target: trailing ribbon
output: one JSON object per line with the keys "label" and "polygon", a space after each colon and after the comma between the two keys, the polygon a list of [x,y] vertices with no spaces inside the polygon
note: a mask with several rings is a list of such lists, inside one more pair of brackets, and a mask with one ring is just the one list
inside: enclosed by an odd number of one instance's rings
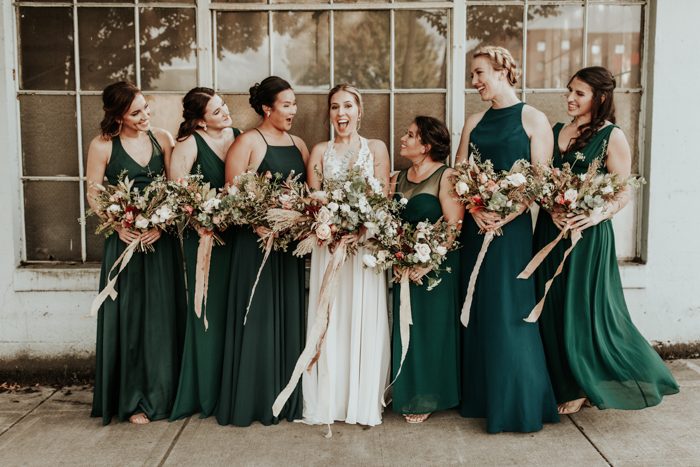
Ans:
{"label": "trailing ribbon", "polygon": [[534,272],[553,249],[561,240],[570,229],[567,227],[562,229],[559,235],[552,241],[541,249],[531,260],[524,269],[517,277],[519,279],[528,279]]}
{"label": "trailing ribbon", "polygon": [[477,259],[469,279],[467,295],[462,308],[460,319],[463,325],[467,327],[469,322],[471,305],[475,288],[475,284],[483,261],[490,244],[496,235],[496,231],[490,230],[485,233],[485,234],[481,249],[477,257]]}
{"label": "trailing ribbon", "polygon": [[197,252],[194,303],[194,307],[197,318],[203,317],[205,332],[208,328],[208,321],[206,317],[206,306],[211,257],[214,241],[214,237],[213,232],[206,232],[200,235]]}
{"label": "trailing ribbon", "polygon": [[410,338],[410,327],[413,323],[412,318],[412,310],[410,296],[409,270],[405,269],[402,273],[400,283],[400,304],[399,315],[401,347],[401,354],[400,365],[396,375],[392,381],[385,389],[382,398],[382,404],[385,408],[387,404],[385,401],[384,396],[388,390],[396,381],[400,374],[409,348]]}
{"label": "trailing ribbon", "polygon": [[[562,272],[564,264],[567,258],[580,239],[582,238],[582,234],[580,230],[573,230],[571,237],[571,245],[565,252],[563,257],[552,278],[547,281],[545,285],[544,294],[541,299],[526,318],[523,320],[530,323],[535,323],[538,319],[542,312],[546,297],[554,279]],[[560,235],[556,240],[558,242],[560,238],[567,229],[564,229]],[[548,244],[545,248],[549,247]]]}
{"label": "trailing ribbon", "polygon": [[[135,251],[140,244],[140,237],[132,241],[114,263],[107,276],[107,282],[103,289],[93,301],[90,312],[90,316],[94,316],[97,314],[100,307],[108,296],[113,300],[115,300],[118,294],[115,288],[118,276],[125,268],[132,257]],[[111,275],[117,267],[119,267],[118,271],[114,277],[110,277]]]}
{"label": "trailing ribbon", "polygon": [[243,324],[245,325],[247,321],[247,318],[260,277],[263,269],[268,259],[273,247],[274,241],[274,235],[271,233],[266,242],[263,259],[256,276],[256,278],[252,288],[249,300],[244,317],[244,321]]}
{"label": "trailing ribbon", "polygon": [[273,415],[278,416],[294,390],[304,370],[311,370],[320,357],[321,348],[328,330],[331,307],[331,293],[336,289],[337,275],[347,256],[347,248],[345,243],[340,243],[333,254],[325,270],[317,304],[316,317],[313,325],[307,334],[307,341],[304,349],[298,359],[287,386],[278,395],[272,407]]}

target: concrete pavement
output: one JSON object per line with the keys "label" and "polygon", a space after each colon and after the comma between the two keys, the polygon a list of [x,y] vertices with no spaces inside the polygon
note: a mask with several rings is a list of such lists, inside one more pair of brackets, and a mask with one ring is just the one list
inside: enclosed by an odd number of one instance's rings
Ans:
{"label": "concrete pavement", "polygon": [[306,465],[505,465],[666,466],[700,466],[700,360],[677,360],[668,363],[681,386],[680,394],[667,397],[660,406],[640,411],[626,411],[585,409],[577,415],[563,417],[561,423],[547,426],[539,433],[487,435],[482,421],[462,419],[455,411],[437,413],[421,425],[409,425],[400,417],[388,412],[382,425],[371,429],[339,423],[332,426],[333,438],[324,439],[325,427],[283,422],[276,426],[265,427],[257,424],[247,428],[221,427],[211,418],[203,420],[195,417],[172,423],[160,421],[141,426],[118,422],[102,428],[100,420],[89,418],[91,387],[33,388],[0,394],[0,466],[27,465]]}

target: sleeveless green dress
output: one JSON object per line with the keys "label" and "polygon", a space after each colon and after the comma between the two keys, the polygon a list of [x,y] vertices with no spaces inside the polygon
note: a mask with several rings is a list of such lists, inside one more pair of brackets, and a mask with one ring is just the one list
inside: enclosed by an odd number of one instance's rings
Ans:
{"label": "sleeveless green dress", "polygon": [[[484,259],[476,284],[468,328],[462,327],[462,375],[460,412],[463,417],[487,418],[487,432],[494,433],[505,431],[530,432],[540,430],[545,422],[555,422],[559,420],[556,403],[548,374],[538,326],[523,321],[535,304],[534,280],[521,280],[516,278],[532,257],[532,217],[526,212],[503,227],[503,235],[494,238]],[[489,109],[470,135],[470,141],[478,148],[483,160],[490,159],[496,170],[508,170],[518,158],[530,159],[530,141],[522,125],[523,102],[503,109]],[[471,215],[466,214],[460,239],[461,294],[460,309],[466,295],[469,278],[484,238]]]}
{"label": "sleeveless green dress", "polygon": [[[452,273],[443,271],[440,276],[442,282],[431,291],[427,290],[427,280],[421,285],[410,283],[410,292],[413,324],[410,331],[410,345],[401,373],[393,386],[393,411],[404,414],[423,414],[451,408],[459,405],[459,319],[457,314],[459,297],[458,281],[459,275],[459,254],[457,250],[449,253],[441,268],[452,268]],[[401,216],[403,220],[415,225],[422,221],[435,222],[443,215],[439,197],[440,181],[447,166],[443,165],[424,181],[417,183],[409,181],[406,169],[398,174],[396,192],[409,200]],[[400,364],[401,353],[400,324],[400,284],[395,284],[393,294],[393,346],[392,379],[396,377]]]}
{"label": "sleeveless green dress", "polygon": [[[539,321],[547,362],[557,401],[561,403],[583,397],[599,408],[638,409],[659,404],[663,396],[679,392],[678,385],[660,358],[632,323],[625,301],[617,261],[613,228],[610,219],[583,231],[583,236],[568,258],[561,274],[553,281]],[[582,161],[575,161],[575,153],[561,154],[557,142],[554,148],[553,165],[558,168],[568,161],[577,173],[585,173],[590,163],[596,158],[603,156],[604,148],[615,126],[609,125],[599,131],[581,152],[586,158]],[[546,281],[552,277],[570,243],[570,239],[562,239],[534,273],[538,300],[542,297]],[[548,213],[541,210],[538,216],[534,238],[534,247],[537,252],[560,233]],[[564,124],[559,122],[553,129],[555,143]]]}
{"label": "sleeveless green dress", "polygon": [[[183,246],[188,288],[188,305],[184,348],[177,395],[170,419],[175,420],[200,412],[201,417],[210,416],[214,411],[218,402],[220,389],[229,283],[232,248],[232,236],[229,230],[219,233],[225,244],[212,247],[206,310],[209,328],[205,331],[203,320],[196,317],[194,309],[194,287],[196,275],[197,250],[199,245],[199,235],[194,229],[186,229],[183,240]],[[212,188],[222,188],[225,184],[225,164],[196,131],[193,135],[197,146],[197,157],[190,174],[201,173],[204,182],[209,182]],[[241,133],[234,127],[233,132],[235,138]]]}
{"label": "sleeveless green dress", "polygon": [[[174,399],[180,366],[180,356],[186,306],[185,287],[179,245],[175,237],[162,233],[160,239],[152,245],[155,251],[147,253],[136,252],[118,278],[116,300],[108,298],[98,311],[95,384],[91,417],[102,417],[103,424],[108,425],[114,415],[122,422],[135,413],[142,412],[151,420],[167,418],[170,414]],[[149,132],[153,148],[151,159],[145,167],[138,164],[123,148],[118,136],[112,139],[112,150],[106,173],[109,183],[116,184],[121,173],[125,171],[139,189],[145,188],[155,176],[164,173],[164,159],[162,151],[154,136]],[[104,288],[110,268],[128,246],[114,233],[105,240],[100,282],[100,289]]]}
{"label": "sleeveless green dress", "polygon": [[[264,425],[277,424],[280,419],[294,420],[302,417],[302,400],[300,388],[296,389],[277,418],[272,415],[272,406],[277,396],[287,384],[305,344],[305,259],[292,256],[293,244],[287,252],[272,252],[262,272],[245,326],[243,322],[253,285],[264,253],[260,247],[257,234],[248,226],[234,230],[223,366],[220,399],[215,415],[220,425],[248,426],[256,420]],[[279,173],[286,177],[291,171],[302,175],[301,182],[305,181],[305,166],[300,150],[295,146],[268,146],[264,158],[257,170],[258,173]]]}

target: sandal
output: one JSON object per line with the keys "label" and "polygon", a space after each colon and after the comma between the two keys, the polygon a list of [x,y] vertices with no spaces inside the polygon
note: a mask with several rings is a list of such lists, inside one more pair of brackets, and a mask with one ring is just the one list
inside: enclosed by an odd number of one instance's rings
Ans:
{"label": "sandal", "polygon": [[426,413],[424,414],[404,414],[404,417],[407,423],[416,424],[422,423],[428,419],[430,417],[431,413]]}
{"label": "sandal", "polygon": [[129,422],[133,424],[140,425],[144,425],[150,423],[150,421],[147,416],[143,413],[136,413],[138,414],[134,414],[129,417]]}
{"label": "sandal", "polygon": [[584,398],[577,399],[560,404],[557,407],[558,413],[561,415],[567,415],[574,414],[580,411],[588,399],[584,397]]}

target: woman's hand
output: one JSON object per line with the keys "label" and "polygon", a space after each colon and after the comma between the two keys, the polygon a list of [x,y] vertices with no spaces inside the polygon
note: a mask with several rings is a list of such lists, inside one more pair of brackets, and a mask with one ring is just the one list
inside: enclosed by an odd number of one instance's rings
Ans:
{"label": "woman's hand", "polygon": [[564,230],[564,229],[569,227],[567,215],[563,213],[550,213],[552,220],[556,227],[560,230]]}
{"label": "woman's hand", "polygon": [[493,212],[482,210],[471,212],[472,216],[480,230],[485,231],[490,230],[496,227],[491,227],[501,220],[501,216]]}
{"label": "woman's hand", "polygon": [[362,233],[354,233],[350,234],[347,234],[342,236],[340,240],[340,242],[344,244],[350,249],[357,247],[361,234]]}
{"label": "woman's hand", "polygon": [[153,228],[147,231],[141,235],[141,241],[143,245],[151,245],[157,241],[161,236],[161,230]]}
{"label": "woman's hand", "polygon": [[419,285],[423,285],[422,278],[432,270],[432,268],[426,267],[412,267],[409,271],[409,279],[413,282]]}
{"label": "woman's hand", "polygon": [[117,227],[115,229],[119,237],[124,243],[129,244],[133,243],[136,240],[140,238],[140,234],[130,229],[122,227]]}
{"label": "woman's hand", "polygon": [[254,229],[255,232],[260,238],[265,239],[269,237],[272,233],[271,229],[268,228],[263,226],[255,226]]}
{"label": "woman's hand", "polygon": [[601,209],[595,209],[587,215],[585,214],[575,215],[571,214],[567,215],[567,221],[570,229],[581,231],[596,225],[605,220],[608,219],[608,215]]}

